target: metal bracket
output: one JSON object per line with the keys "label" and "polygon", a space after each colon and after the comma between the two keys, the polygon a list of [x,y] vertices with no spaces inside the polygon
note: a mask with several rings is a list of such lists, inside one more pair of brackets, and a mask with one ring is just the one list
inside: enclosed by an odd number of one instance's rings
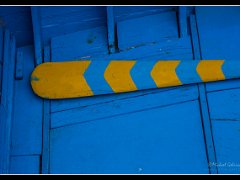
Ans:
{"label": "metal bracket", "polygon": [[15,79],[18,80],[22,80],[23,78],[23,51],[19,49],[17,51],[16,63],[15,74]]}

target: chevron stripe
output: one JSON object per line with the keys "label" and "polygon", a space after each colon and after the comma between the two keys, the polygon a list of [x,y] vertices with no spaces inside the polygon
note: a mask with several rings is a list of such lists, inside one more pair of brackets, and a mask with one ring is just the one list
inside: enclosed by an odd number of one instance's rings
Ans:
{"label": "chevron stripe", "polygon": [[197,71],[203,82],[207,82],[223,80],[225,79],[225,77],[222,70],[222,65],[224,64],[224,60],[203,60],[201,61],[200,61],[197,67]]}
{"label": "chevron stripe", "polygon": [[134,66],[131,71],[131,75],[132,79],[139,90],[140,89],[146,89],[150,87],[156,87],[155,83],[152,78],[150,73],[153,67],[157,61],[153,59],[151,59],[147,61],[145,60],[138,60]]}
{"label": "chevron stripe", "polygon": [[228,60],[227,62],[226,60],[222,66],[222,70],[226,79],[237,78],[239,78],[240,76],[240,62],[236,60]]}
{"label": "chevron stripe", "polygon": [[84,73],[88,67],[91,61],[78,61],[76,62],[53,63],[44,63],[38,66],[34,71],[31,76],[31,84],[34,91],[40,96],[44,98],[56,99],[61,98],[72,98],[77,97],[92,96],[93,93],[89,86],[84,77]]}
{"label": "chevron stripe", "polygon": [[151,72],[151,75],[158,88],[165,87],[182,85],[182,84],[178,77],[176,73],[176,69],[180,62],[181,61],[158,61],[153,68]]}
{"label": "chevron stripe", "polygon": [[183,60],[178,66],[176,69],[176,73],[179,79],[182,83],[183,84],[189,84],[193,82],[197,83],[198,82],[202,82],[202,81],[196,70],[196,69],[198,65],[199,61],[187,60]]}
{"label": "chevron stripe", "polygon": [[181,61],[177,60],[156,60],[151,58],[149,59],[142,59],[137,61],[133,60],[107,60],[95,59],[91,61],[87,60],[83,61],[59,62],[44,63],[36,67],[31,76],[31,84],[34,92],[38,95],[44,98],[56,99],[82,97],[95,95],[117,93],[133,91],[154,88],[158,88],[176,86],[186,84],[216,81],[227,79],[240,78],[240,61],[230,61],[226,62],[223,60],[205,60],[199,61],[185,60]]}
{"label": "chevron stripe", "polygon": [[104,74],[105,79],[108,83],[114,92],[117,93],[129,91],[136,91],[137,89],[137,88],[133,81],[131,77],[130,72],[136,61],[111,61],[108,66]]}
{"label": "chevron stripe", "polygon": [[95,95],[102,94],[106,94],[115,93],[106,81],[104,77],[104,73],[106,69],[109,64],[109,61],[96,60],[92,60],[91,63],[88,68],[84,74],[85,79],[93,92]]}

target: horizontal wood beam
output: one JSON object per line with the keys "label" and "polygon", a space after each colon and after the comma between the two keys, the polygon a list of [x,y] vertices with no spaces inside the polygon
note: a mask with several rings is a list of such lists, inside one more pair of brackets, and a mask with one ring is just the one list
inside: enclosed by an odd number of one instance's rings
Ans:
{"label": "horizontal wood beam", "polygon": [[31,84],[35,93],[40,96],[47,99],[56,99],[82,97],[105,94],[128,92],[146,89],[170,87],[188,84],[226,80],[227,79],[240,78],[240,63],[237,61],[211,60],[192,61],[190,60],[142,60],[112,60],[106,61],[99,59],[92,60],[88,60],[64,62],[50,62],[39,65],[33,72],[31,78]]}

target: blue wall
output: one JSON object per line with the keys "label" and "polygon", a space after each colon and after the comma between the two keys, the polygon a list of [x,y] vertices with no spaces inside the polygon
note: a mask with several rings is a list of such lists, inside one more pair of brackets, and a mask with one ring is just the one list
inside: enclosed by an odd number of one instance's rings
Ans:
{"label": "blue wall", "polygon": [[[238,60],[240,55],[238,49],[240,25],[239,21],[240,15],[239,7],[163,7],[159,6],[137,7],[125,7],[121,6],[109,7],[52,7],[43,6],[39,7],[0,7],[0,78],[3,82],[0,87],[1,93],[7,94],[12,105],[12,113],[11,124],[6,123],[4,104],[1,96],[1,128],[8,127],[8,143],[3,136],[1,140],[0,169],[2,173],[134,173],[239,173],[240,160],[239,125],[240,116],[238,108],[240,101],[239,91],[240,85],[239,80],[202,84],[196,84],[188,86],[141,91],[137,92],[69,100],[43,100],[33,94],[29,81],[30,74],[37,64],[49,61],[67,61],[75,59],[90,59],[94,57],[130,58],[137,59],[151,58],[192,60],[207,59],[213,59]],[[16,50],[11,51],[15,56],[15,68],[5,69],[8,61],[6,46],[15,47],[12,41],[7,43],[6,29],[11,32],[10,39],[16,39]],[[11,72],[11,80],[14,85],[6,85],[7,72]],[[3,91],[6,87],[13,90],[13,98],[8,91]],[[7,156],[3,157],[3,152],[7,152]],[[4,165],[9,168],[3,170]],[[87,75],[90,80],[92,75]]]}

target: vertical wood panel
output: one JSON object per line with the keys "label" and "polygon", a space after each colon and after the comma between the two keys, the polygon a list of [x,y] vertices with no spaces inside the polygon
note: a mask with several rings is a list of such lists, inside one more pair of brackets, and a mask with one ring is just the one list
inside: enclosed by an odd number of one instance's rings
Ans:
{"label": "vertical wood panel", "polygon": [[3,31],[4,33],[3,28],[0,27],[0,103],[1,101],[2,86],[2,73],[3,59]]}
{"label": "vertical wood panel", "polygon": [[182,6],[178,8],[178,20],[179,24],[178,22],[179,28],[179,33],[181,38],[186,36],[187,34],[187,7]]}
{"label": "vertical wood panel", "polygon": [[24,71],[23,72],[25,77],[21,80],[15,80],[15,86],[14,90],[15,92],[13,113],[12,130],[12,142],[11,155],[40,155],[42,150],[42,99],[35,95],[32,89],[29,81],[32,71],[34,68],[34,50],[33,46],[25,46],[27,47],[18,48],[18,52],[22,52],[23,56]]}
{"label": "vertical wood panel", "polygon": [[[195,100],[162,107],[151,108],[115,116],[111,116],[98,120],[57,128],[51,130],[51,155],[50,173],[101,173],[99,174],[114,173],[146,174],[161,173],[208,173],[207,161],[200,116],[199,103]],[[105,111],[104,106],[102,108],[91,108],[96,113]],[[119,104],[116,102],[112,102],[111,105],[117,108]],[[161,101],[161,97],[157,100]],[[123,108],[128,109],[124,105]],[[146,102],[142,101],[143,105]]]}
{"label": "vertical wood panel", "polygon": [[35,7],[31,7],[32,22],[33,28],[34,39],[35,53],[35,65],[38,65],[42,63],[42,42],[41,29],[40,14],[39,7],[33,6]]}
{"label": "vertical wood panel", "polygon": [[14,37],[11,38],[10,32],[7,29],[4,34],[4,46],[3,69],[3,73],[2,84],[3,90],[1,95],[0,118],[0,139],[0,173],[4,174],[9,172],[10,155],[11,135],[12,116],[13,102],[13,93],[14,83],[15,51],[15,47],[16,43]]}
{"label": "vertical wood panel", "polygon": [[[238,61],[239,63],[240,57],[239,45],[240,39],[239,33],[240,31],[240,25],[239,21],[240,15],[240,7],[234,6],[236,7],[227,7],[221,6],[223,7],[196,7],[196,18],[198,26],[199,38],[201,46],[202,56],[203,59],[210,59],[212,58],[223,59],[227,61]],[[221,82],[206,83],[206,90],[207,92],[211,91],[215,91],[233,88],[240,88],[240,79],[234,80],[229,80]],[[223,66],[223,71],[226,67],[226,71],[228,68],[227,66]]]}
{"label": "vertical wood panel", "polygon": [[[50,105],[51,101],[50,100],[44,99],[43,102],[43,147],[42,156],[41,173],[43,174],[47,174],[49,173],[49,169],[50,161],[49,163],[50,149],[49,151],[50,146],[50,142],[49,138],[50,134],[50,124],[51,116],[50,112],[51,104]],[[48,46],[47,45],[44,49],[44,62],[50,62],[50,47]]]}
{"label": "vertical wood panel", "polygon": [[[203,129],[205,137],[206,147],[209,164],[211,162],[216,162],[216,155],[215,150],[212,133],[212,127],[211,122],[209,116],[209,111],[207,101],[205,86],[204,84],[200,84],[198,85],[199,89],[199,97],[201,112],[202,115]],[[195,60],[199,60],[201,59],[201,55],[198,37],[197,27],[196,24],[195,15],[191,15],[190,18],[190,22],[192,39],[194,58]],[[218,171],[216,166],[210,166],[209,169],[210,173],[214,174],[218,173]]]}
{"label": "vertical wood panel", "polygon": [[114,11],[114,7],[112,6],[108,6],[107,9],[107,19],[108,35],[108,42],[109,52],[112,53],[116,52],[116,41],[115,26]]}
{"label": "vertical wood panel", "polygon": [[40,161],[40,156],[36,155],[32,156],[12,156],[11,159],[10,165],[10,169],[9,173],[12,174],[38,174],[40,173],[39,169]]}
{"label": "vertical wood panel", "polygon": [[117,26],[118,44],[119,50],[122,51],[128,50],[139,47],[148,45],[150,46],[156,44],[160,42],[169,41],[176,39],[179,37],[178,31],[177,16],[176,11],[168,11],[170,12],[165,12],[158,14],[146,16],[140,18],[130,19],[123,21],[117,22]]}

